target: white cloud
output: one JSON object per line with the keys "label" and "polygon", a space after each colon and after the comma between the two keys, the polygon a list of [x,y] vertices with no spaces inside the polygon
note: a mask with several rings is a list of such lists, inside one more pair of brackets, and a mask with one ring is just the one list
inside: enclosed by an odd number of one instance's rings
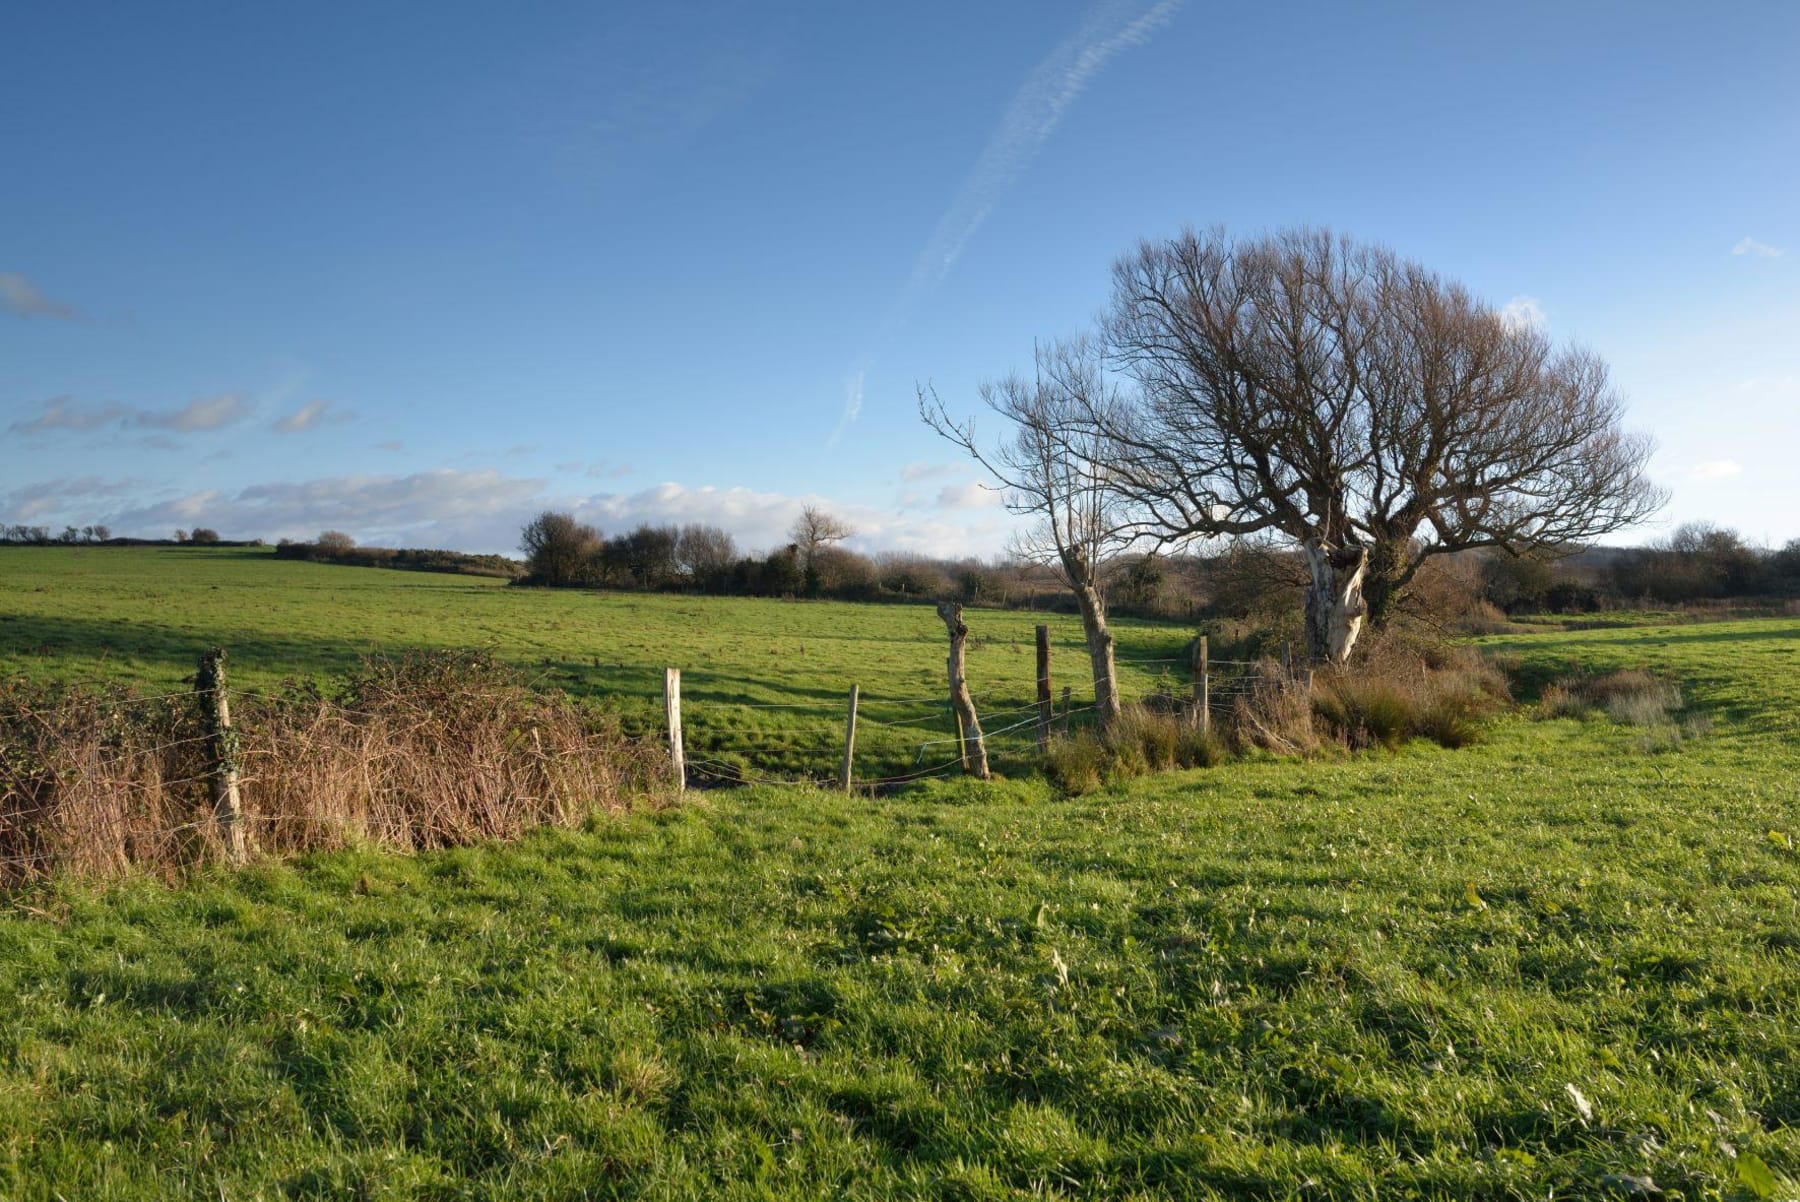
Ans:
{"label": "white cloud", "polygon": [[966,465],[958,463],[947,463],[937,464],[921,461],[906,464],[901,470],[901,480],[909,482],[915,482],[958,475],[966,471]]}
{"label": "white cloud", "polygon": [[[905,322],[915,305],[945,279],[972,238],[1056,130],[1067,111],[1115,56],[1127,49],[1143,45],[1174,17],[1184,0],[1158,0],[1145,10],[1141,0],[1101,0],[1077,29],[1039,62],[1019,87],[954,199],[940,218],[916,260],[910,276],[885,317],[875,340],[878,344]],[[868,362],[866,356],[847,384],[845,405],[827,445],[833,445],[858,418],[863,404],[863,384]]]}
{"label": "white cloud", "polygon": [[816,495],[798,496],[742,488],[692,487],[668,481],[631,494],[596,494],[573,508],[580,519],[611,535],[645,523],[658,524],[698,522],[724,527],[747,549],[764,550],[786,544],[789,530],[804,505],[817,504],[847,521],[857,531],[849,545],[862,551],[891,550],[939,556],[991,555],[1002,549],[1015,523],[1003,510],[987,505],[988,515],[976,519],[965,514],[954,518],[916,517],[883,507],[840,503]]}
{"label": "white cloud", "polygon": [[939,509],[964,510],[991,508],[1000,506],[1003,495],[997,490],[977,482],[945,485],[937,495],[936,504]]}
{"label": "white cloud", "polygon": [[0,522],[36,524],[38,519],[48,515],[59,517],[62,524],[90,525],[93,519],[81,512],[80,507],[91,507],[97,502],[105,503],[140,486],[129,479],[109,480],[91,474],[71,479],[41,482],[13,489],[0,498]]}
{"label": "white cloud", "polygon": [[1743,466],[1730,458],[1697,463],[1691,467],[1688,474],[1690,479],[1697,482],[1714,481],[1733,478],[1742,474]]}
{"label": "white cloud", "polygon": [[[11,434],[40,435],[59,430],[91,432],[111,427],[130,427],[187,433],[217,429],[241,420],[251,412],[251,406],[243,394],[233,393],[196,399],[176,410],[152,410],[113,404],[85,407],[69,396],[59,396],[44,402],[43,412],[34,418],[14,422],[8,429]],[[153,436],[146,445],[164,445]]]}
{"label": "white cloud", "polygon": [[197,522],[219,530],[228,537],[308,538],[322,529],[343,529],[369,544],[504,550],[516,544],[518,531],[542,492],[544,480],[506,476],[496,471],[462,471],[439,469],[405,475],[354,475],[251,486],[234,492],[212,489],[118,508],[107,522],[121,532],[159,536],[171,526]]}
{"label": "white cloud", "polygon": [[1513,297],[1500,311],[1501,319],[1509,328],[1543,330],[1547,328],[1548,322],[1539,300],[1534,297],[1521,295]]}
{"label": "white cloud", "polygon": [[1777,258],[1784,254],[1784,249],[1760,242],[1747,235],[1732,247],[1731,254],[1735,256],[1753,255],[1758,257]]}
{"label": "white cloud", "polygon": [[321,426],[353,420],[354,413],[335,407],[328,401],[319,400],[308,403],[299,409],[276,420],[273,424],[273,429],[281,433],[296,433],[311,430]]}
{"label": "white cloud", "polygon": [[[728,529],[746,550],[766,550],[788,542],[788,531],[804,504],[817,504],[848,521],[858,531],[850,544],[863,551],[894,550],[941,556],[992,555],[1001,550],[1016,523],[998,506],[954,507],[915,516],[889,508],[735,487],[691,486],[671,481],[633,492],[568,496],[551,492],[544,478],[510,476],[493,469],[475,471],[444,468],[407,475],[352,475],[157,496],[153,485],[88,477],[37,484],[0,495],[0,520],[85,524],[101,520],[121,534],[164,538],[176,526],[206,525],[230,538],[305,539],[324,529],[343,529],[366,545],[417,546],[513,553],[523,524],[544,508],[567,510],[611,535],[645,524],[707,523]],[[952,492],[950,503],[970,500]]]}
{"label": "white cloud", "polygon": [[845,379],[845,403],[838,423],[826,443],[827,447],[835,445],[842,435],[859,417],[863,407],[866,366],[856,370]]}
{"label": "white cloud", "polygon": [[955,200],[944,214],[920,256],[899,307],[904,309],[942,280],[949,272],[972,237],[1054,131],[1069,108],[1114,57],[1123,50],[1145,44],[1156,31],[1171,21],[1182,0],[1161,0],[1146,11],[1121,0],[1111,0],[1096,7],[1082,25],[1035,67],[1016,93]]}
{"label": "white cloud", "polygon": [[67,394],[44,401],[42,414],[28,420],[22,419],[11,424],[7,432],[30,436],[43,434],[56,430],[91,431],[110,425],[129,416],[132,411],[122,406],[110,404],[91,408],[84,407]]}
{"label": "white cloud", "polygon": [[142,427],[166,429],[182,432],[206,431],[220,428],[242,419],[250,413],[251,407],[246,397],[237,392],[192,400],[177,411],[139,411],[132,418],[132,424]]}
{"label": "white cloud", "polygon": [[24,274],[13,272],[0,272],[0,309],[23,318],[45,317],[56,320],[76,321],[80,315],[70,306],[47,297]]}

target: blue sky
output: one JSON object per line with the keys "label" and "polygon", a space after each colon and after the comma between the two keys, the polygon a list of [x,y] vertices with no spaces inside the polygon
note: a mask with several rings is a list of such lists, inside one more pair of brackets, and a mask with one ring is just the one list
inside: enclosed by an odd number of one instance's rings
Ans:
{"label": "blue sky", "polygon": [[1139,239],[1218,222],[1240,232],[1310,222],[1386,243],[1605,355],[1674,497],[1661,525],[1705,517],[1779,544],[1800,529],[1800,4],[1214,5],[1191,0],[976,4],[26,5],[8,14],[0,62],[0,522],[92,523],[152,536],[202,523],[230,536],[303,537],[330,526],[374,542],[510,551],[525,517],[554,504],[614,531],[643,520],[716,521],[752,547],[774,544],[804,499],[850,516],[865,548],[992,553],[1005,543],[1006,518],[915,413],[914,382],[931,380],[954,407],[974,409],[976,384],[1027,362],[1034,339],[1076,331],[1105,301],[1110,262]]}

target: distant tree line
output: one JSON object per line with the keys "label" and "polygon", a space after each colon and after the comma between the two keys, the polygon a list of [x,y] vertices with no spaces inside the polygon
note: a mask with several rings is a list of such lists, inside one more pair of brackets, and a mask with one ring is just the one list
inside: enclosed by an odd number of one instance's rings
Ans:
{"label": "distant tree line", "polygon": [[514,579],[525,569],[518,560],[499,555],[466,553],[434,549],[389,548],[374,546],[359,546],[351,536],[341,531],[322,531],[312,542],[283,539],[276,544],[275,553],[277,558],[363,567],[373,567]]}
{"label": "distant tree line", "polygon": [[103,525],[90,525],[81,527],[67,526],[59,533],[53,534],[51,527],[20,524],[11,524],[0,528],[0,543],[14,545],[64,545],[93,544],[107,541],[111,536],[109,528]]}
{"label": "distant tree line", "polygon": [[644,524],[610,538],[566,512],[544,511],[524,527],[521,540],[526,570],[516,583],[528,585],[862,601],[916,601],[954,599],[975,605],[1045,608],[1057,599],[1060,586],[1047,570],[1028,563],[989,564],[976,559],[946,559],[896,552],[865,555],[838,545],[853,534],[846,522],[811,506],[795,521],[787,542],[761,555],[742,553],[729,531],[707,524]]}
{"label": "distant tree line", "polygon": [[71,545],[143,546],[196,545],[231,547],[264,546],[262,539],[238,540],[225,540],[216,530],[205,527],[175,530],[171,539],[158,539],[114,536],[106,525],[67,526],[58,534],[48,526],[21,524],[0,525],[0,545],[64,546]]}
{"label": "distant tree line", "polygon": [[1648,603],[1679,604],[1763,598],[1786,598],[1800,595],[1800,537],[1777,549],[1754,545],[1736,531],[1706,523],[1688,523],[1647,547],[1595,548],[1556,563],[1527,558],[1489,556],[1482,563],[1482,597],[1505,612],[1582,612]]}

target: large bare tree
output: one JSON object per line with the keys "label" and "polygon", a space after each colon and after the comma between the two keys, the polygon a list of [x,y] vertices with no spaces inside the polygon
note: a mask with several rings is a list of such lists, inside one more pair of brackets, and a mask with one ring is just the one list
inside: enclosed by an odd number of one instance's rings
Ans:
{"label": "large bare tree", "polygon": [[922,420],[984,467],[1001,489],[1010,511],[1036,520],[1014,541],[1014,552],[1027,560],[1052,566],[1078,601],[1094,682],[1096,708],[1104,724],[1120,713],[1113,639],[1106,622],[1105,584],[1117,557],[1135,541],[1122,500],[1108,474],[1112,454],[1104,428],[1124,422],[1123,403],[1105,374],[1102,350],[1094,340],[1080,337],[1037,347],[1033,377],[1014,375],[980,385],[980,400],[1005,423],[1006,434],[990,445],[978,438],[974,418],[954,419],[932,388],[918,390]]}
{"label": "large bare tree", "polygon": [[849,524],[817,506],[805,505],[790,529],[790,537],[800,557],[803,570],[811,570],[815,557],[822,548],[852,537],[856,532]]}
{"label": "large bare tree", "polygon": [[1114,482],[1158,537],[1269,538],[1297,545],[1308,568],[1305,626],[1314,662],[1345,661],[1365,620],[1381,623],[1426,558],[1464,548],[1495,547],[1513,554],[1552,552],[1637,523],[1660,507],[1665,496],[1644,474],[1651,443],[1621,430],[1622,400],[1609,384],[1605,364],[1588,349],[1556,346],[1538,326],[1510,320],[1457,285],[1383,248],[1305,228],[1235,241],[1217,229],[1144,244],[1117,264],[1106,330],[1112,363],[1140,385],[1127,406],[1094,406],[1090,415],[1108,438]]}

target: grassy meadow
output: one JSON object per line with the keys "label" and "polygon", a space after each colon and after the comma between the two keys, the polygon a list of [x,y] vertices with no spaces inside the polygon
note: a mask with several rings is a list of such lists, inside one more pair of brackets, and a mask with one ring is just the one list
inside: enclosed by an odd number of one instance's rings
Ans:
{"label": "grassy meadow", "polygon": [[[1647,668],[1682,687],[1669,721],[1510,715],[1463,751],[1423,745],[1308,762],[1261,757],[1060,798],[1038,780],[932,781],[879,800],[791,786],[690,793],[685,805],[493,845],[402,858],[354,851],[201,876],[186,885],[57,883],[11,897],[0,938],[0,1197],[15,1199],[1139,1198],[1795,1198],[1800,1178],[1800,619],[1506,635],[1484,641],[1531,693],[1570,672]],[[230,645],[241,680],[334,670],[365,649],[484,645],[591,697],[651,695],[669,646],[683,647],[698,726],[710,670],[725,701],[837,700],[844,686],[916,696],[940,684],[942,631],[927,609],[508,592],[480,582],[181,552],[0,553],[0,671],[175,683],[204,644]],[[1029,696],[1033,615],[979,613],[976,687]],[[1175,655],[1185,632],[1127,625],[1123,654]],[[746,709],[733,731],[778,740],[788,720]],[[1057,623],[1059,663],[1074,663],[1073,623]]]}
{"label": "grassy meadow", "polygon": [[[945,703],[946,632],[931,607],[508,588],[497,580],[278,560],[264,548],[0,548],[0,675],[52,681],[109,681],[158,688],[177,688],[206,647],[226,646],[235,683],[264,690],[292,677],[329,681],[354,669],[360,655],[450,649],[487,651],[578,699],[605,700],[639,731],[660,728],[663,668],[682,668],[684,721],[690,759],[728,776],[831,779],[837,773],[849,687],[860,685],[858,776],[872,778],[929,769],[953,758],[955,728]],[[1077,617],[971,609],[970,681],[990,730],[1026,721],[1035,695],[1035,624],[1051,625],[1054,690],[1073,686],[1075,707],[1091,704],[1093,691]],[[1123,690],[1129,698],[1189,685],[1182,650],[1193,631],[1123,619],[1115,624]],[[1021,768],[1031,732],[1028,726],[998,738],[999,768]]]}

